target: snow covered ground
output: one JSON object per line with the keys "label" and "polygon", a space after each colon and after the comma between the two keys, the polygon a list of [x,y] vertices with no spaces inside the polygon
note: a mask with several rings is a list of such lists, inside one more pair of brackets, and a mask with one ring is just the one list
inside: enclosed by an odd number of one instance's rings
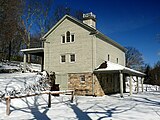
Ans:
{"label": "snow covered ground", "polygon": [[[11,112],[9,116],[6,115],[6,102],[2,100],[0,103],[0,120],[11,120],[24,119],[28,120],[28,119],[32,120],[36,119],[41,120],[47,120],[51,119],[62,120],[91,120],[89,119],[96,120],[160,120],[160,91],[149,91],[151,92],[146,92],[137,94],[133,94],[133,96],[129,96],[128,92],[124,94],[124,98],[120,98],[118,93],[114,95],[108,96],[99,97],[85,96],[75,96],[74,101],[74,103],[70,103],[70,100],[71,96],[69,95],[60,95],[60,97],[56,97],[52,96],[52,101],[51,108],[48,108],[48,95],[43,95],[25,98],[17,99],[12,99],[11,102]],[[3,91],[7,85],[18,85],[22,86],[26,82],[32,81],[36,79],[37,76],[36,73],[7,73],[3,74],[0,74],[0,90]]]}
{"label": "snow covered ground", "polygon": [[146,93],[142,93],[135,95],[135,94],[131,97],[129,97],[126,93],[124,97],[125,98],[120,98],[118,94],[110,96],[97,97],[85,96],[75,96],[74,103],[70,103],[70,96],[68,95],[62,95],[59,97],[53,97],[52,95],[52,103],[51,108],[48,108],[47,105],[48,96],[46,95],[31,97],[20,99],[15,99],[11,100],[11,112],[9,116],[7,116],[5,112],[6,108],[5,101],[0,102],[0,119],[10,120],[10,119],[14,120],[21,119],[27,119],[34,120],[32,119],[45,120],[53,119],[60,120],[91,120],[89,119],[96,120],[149,120],[160,120],[160,92],[148,92]]}
{"label": "snow covered ground", "polygon": [[[51,120],[49,119],[56,120],[112,120],[160,120],[160,91],[155,91],[160,89],[156,86],[147,85],[143,85],[145,90],[148,86],[148,91],[138,93],[131,96],[130,97],[128,92],[124,94],[124,98],[120,98],[120,94],[115,94],[113,95],[100,97],[84,96],[75,96],[73,104],[70,102],[71,96],[69,95],[60,95],[60,97],[56,97],[52,96],[51,104],[51,108],[48,108],[48,95],[45,94],[37,96],[24,98],[14,99],[11,100],[10,115],[6,115],[6,103],[4,100],[0,101],[0,120],[17,120],[21,119],[30,120]],[[35,81],[41,77],[34,73],[25,73],[17,72],[15,73],[6,73],[0,74],[0,91],[5,92],[6,89],[14,87],[16,90],[26,87],[27,84],[31,84]],[[41,67],[38,65],[32,65],[30,69],[35,69],[35,71]],[[6,65],[2,67],[6,69],[11,69],[15,68]]]}

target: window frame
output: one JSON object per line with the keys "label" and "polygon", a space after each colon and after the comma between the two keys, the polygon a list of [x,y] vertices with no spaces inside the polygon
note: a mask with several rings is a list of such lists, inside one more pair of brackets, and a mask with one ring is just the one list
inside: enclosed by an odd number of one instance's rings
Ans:
{"label": "window frame", "polygon": [[[74,43],[75,41],[75,34],[71,34],[71,43]],[[73,37],[72,38],[72,36],[73,36]],[[74,39],[73,40],[73,38],[74,38]]]}
{"label": "window frame", "polygon": [[117,57],[116,59],[116,63],[118,64],[119,63],[119,59]]}
{"label": "window frame", "polygon": [[[67,31],[66,34],[66,43],[70,43],[71,41],[71,35],[70,31]],[[69,41],[68,42],[68,40],[69,40]]]}
{"label": "window frame", "polygon": [[[60,55],[60,63],[64,64],[65,62],[66,64],[66,55],[62,54],[64,55]],[[63,56],[65,61],[63,62],[62,60],[64,59],[62,58]]]}
{"label": "window frame", "polygon": [[[76,54],[72,53],[74,54],[70,54],[69,57],[70,64],[71,63],[75,63],[76,61]],[[72,57],[70,56],[74,55],[74,61],[71,61]]]}
{"label": "window frame", "polygon": [[110,54],[108,54],[108,61],[110,61]]}
{"label": "window frame", "polygon": [[80,75],[80,83],[84,83],[86,80],[84,73],[83,75]]}
{"label": "window frame", "polygon": [[75,34],[70,32],[71,31],[67,31],[67,32],[64,33],[66,34],[62,34],[61,37],[61,44],[72,43],[76,42],[75,41]]}
{"label": "window frame", "polygon": [[[66,38],[64,34],[62,35],[61,36],[61,44],[63,44],[67,43],[66,42]],[[64,39],[64,43],[63,42],[63,37]]]}

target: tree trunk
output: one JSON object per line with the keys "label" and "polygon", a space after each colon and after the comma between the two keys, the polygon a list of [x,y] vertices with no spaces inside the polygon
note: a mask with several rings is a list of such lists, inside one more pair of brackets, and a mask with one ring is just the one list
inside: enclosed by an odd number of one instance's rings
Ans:
{"label": "tree trunk", "polygon": [[9,49],[8,60],[11,61],[11,40],[9,43]]}
{"label": "tree trunk", "polygon": [[[30,33],[28,33],[28,43],[27,47],[29,50],[30,46]],[[31,56],[32,55],[28,54],[28,63],[32,62],[31,61]]]}

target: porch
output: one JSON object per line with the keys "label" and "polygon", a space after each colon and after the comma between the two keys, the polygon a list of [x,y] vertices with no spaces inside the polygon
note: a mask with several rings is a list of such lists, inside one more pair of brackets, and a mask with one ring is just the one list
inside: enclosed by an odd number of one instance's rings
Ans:
{"label": "porch", "polygon": [[26,72],[27,58],[27,56],[28,54],[37,56],[41,57],[41,71],[43,71],[44,67],[43,68],[44,64],[44,48],[32,48],[30,49],[22,49],[21,52],[23,52],[24,56],[23,59],[24,63],[23,68],[25,73]]}
{"label": "porch", "polygon": [[[143,83],[145,74],[141,72],[134,70],[124,66],[110,62],[108,61],[106,66],[108,67],[105,68],[101,68],[94,70],[94,74],[98,77],[96,78],[100,80],[106,79],[107,82],[110,81],[110,86],[105,86],[107,85],[103,83],[102,86],[103,84],[102,88],[104,85],[104,88],[108,89],[108,92],[120,92],[120,96],[123,97],[123,94],[125,90],[125,82],[126,78],[129,78],[129,94],[132,95],[133,93],[133,84],[132,86],[133,80],[133,76],[136,83],[136,93],[140,92],[139,91],[139,82],[141,85],[142,91],[143,93]],[[109,80],[108,77],[108,76],[111,76]],[[103,77],[100,78],[99,76],[103,76]],[[113,85],[115,86],[112,87],[112,85]],[[105,76],[103,75],[107,75]]]}

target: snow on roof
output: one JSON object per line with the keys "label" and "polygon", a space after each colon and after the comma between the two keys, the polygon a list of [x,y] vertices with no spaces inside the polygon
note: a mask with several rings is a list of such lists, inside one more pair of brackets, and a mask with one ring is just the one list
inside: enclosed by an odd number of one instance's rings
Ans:
{"label": "snow on roof", "polygon": [[27,54],[31,54],[39,56],[43,56],[44,52],[44,48],[31,48],[29,49],[23,49],[20,51]]}
{"label": "snow on roof", "polygon": [[107,61],[107,68],[101,68],[93,71],[97,72],[101,72],[99,71],[103,72],[107,71],[105,72],[114,71],[123,71],[121,72],[126,73],[139,76],[144,76],[145,74],[141,72],[137,71],[127,67],[123,66],[119,64],[114,63],[109,61]]}
{"label": "snow on roof", "polygon": [[31,48],[29,49],[23,49],[20,51],[24,52],[37,51],[43,51],[44,48]]}

